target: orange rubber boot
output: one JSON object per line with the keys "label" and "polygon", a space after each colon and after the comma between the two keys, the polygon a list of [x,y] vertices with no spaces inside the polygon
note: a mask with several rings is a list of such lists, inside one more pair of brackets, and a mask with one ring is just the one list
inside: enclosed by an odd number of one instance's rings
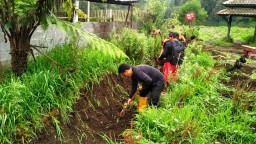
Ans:
{"label": "orange rubber boot", "polygon": [[138,108],[138,112],[141,112],[146,108],[147,104],[147,97],[143,97],[139,96]]}

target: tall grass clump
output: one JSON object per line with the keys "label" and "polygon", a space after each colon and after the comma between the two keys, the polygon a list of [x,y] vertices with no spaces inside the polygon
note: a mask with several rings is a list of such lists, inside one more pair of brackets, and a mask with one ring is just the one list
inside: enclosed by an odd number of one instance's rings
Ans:
{"label": "tall grass clump", "polygon": [[203,129],[202,124],[200,121],[204,116],[202,113],[199,117],[198,114],[198,109],[197,111],[195,106],[188,106],[190,107],[185,107],[182,109],[177,108],[179,107],[174,107],[170,109],[157,109],[153,107],[147,110],[136,116],[137,121],[133,124],[135,124],[135,132],[137,129],[138,133],[142,133],[143,137],[140,141],[142,143],[194,143],[198,140],[199,134],[202,130]]}
{"label": "tall grass clump", "polygon": [[246,34],[241,34],[242,43],[246,44],[250,44],[255,43],[255,38],[253,34],[254,33],[244,33]]}
{"label": "tall grass clump", "polygon": [[57,46],[53,49],[45,53],[54,60],[51,60],[41,55],[36,58],[36,61],[33,60],[28,63],[27,71],[21,77],[17,77],[12,74],[8,74],[1,83],[0,88],[0,143],[28,142],[32,139],[37,137],[37,133],[43,130],[45,123],[51,122],[55,125],[59,140],[61,141],[63,137],[61,130],[60,123],[69,123],[69,114],[72,110],[72,106],[75,100],[80,97],[79,88],[85,87],[89,88],[88,82],[98,83],[101,76],[109,73],[109,71],[116,71],[118,64],[126,57],[123,55],[117,55],[113,53],[106,52],[88,47],[79,46],[73,43],[70,43]]}
{"label": "tall grass clump", "polygon": [[129,58],[131,61],[135,61],[136,64],[147,63],[152,64],[154,63],[154,59],[158,56],[161,50],[160,39],[158,38],[155,39],[155,38],[151,36],[147,36],[144,34],[140,33],[135,30],[126,28],[124,28],[121,32],[117,33],[114,31],[113,31],[111,36],[110,41],[111,42],[121,49]]}

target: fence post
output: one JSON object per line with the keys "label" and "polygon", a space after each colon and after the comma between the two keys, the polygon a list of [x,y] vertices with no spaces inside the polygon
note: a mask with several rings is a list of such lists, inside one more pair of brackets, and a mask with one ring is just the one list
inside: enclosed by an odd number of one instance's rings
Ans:
{"label": "fence post", "polygon": [[87,22],[90,22],[90,1],[88,1],[87,4]]}

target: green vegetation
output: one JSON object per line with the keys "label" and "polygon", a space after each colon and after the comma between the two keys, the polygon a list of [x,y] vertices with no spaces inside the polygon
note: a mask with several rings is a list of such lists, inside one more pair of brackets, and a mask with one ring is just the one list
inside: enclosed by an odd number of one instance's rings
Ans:
{"label": "green vegetation", "polygon": [[88,82],[98,83],[101,76],[108,74],[111,71],[116,71],[117,63],[125,57],[119,56],[111,55],[102,51],[92,49],[87,47],[79,48],[75,45],[71,44],[65,44],[56,47],[47,54],[61,64],[62,68],[56,66],[49,60],[42,56],[37,57],[36,61],[29,61],[27,72],[20,77],[16,77],[13,73],[9,73],[1,82],[0,89],[0,106],[0,143],[13,143],[19,139],[15,139],[15,137],[22,137],[29,141],[31,139],[36,137],[36,132],[41,131],[48,121],[52,121],[56,128],[60,141],[62,137],[62,133],[60,127],[59,128],[60,121],[57,117],[61,116],[61,121],[66,123],[69,122],[68,114],[72,111],[72,106],[74,102],[79,96],[79,88],[85,87],[89,90]]}
{"label": "green vegetation", "polygon": [[[137,8],[136,10],[135,8],[135,20],[137,20],[141,25],[141,30],[147,33],[147,34],[151,32],[155,29],[158,28],[160,28],[162,24],[163,24],[165,20],[164,19],[167,8],[168,6],[170,11],[171,6],[174,6],[173,1],[173,0],[168,1],[166,0],[141,0],[138,5]],[[139,17],[139,13],[140,14],[143,14],[143,17]],[[137,15],[138,17],[136,17]]]}
{"label": "green vegetation", "polygon": [[[63,133],[59,123],[69,123],[69,115],[76,99],[80,97],[79,88],[85,88],[91,90],[89,83],[99,83],[102,76],[116,71],[118,65],[125,60],[135,64],[146,63],[156,67],[155,61],[161,49],[160,39],[147,35],[154,29],[161,28],[165,38],[169,30],[180,31],[180,26],[175,29],[168,28],[172,24],[179,24],[183,21],[185,12],[195,12],[197,25],[206,20],[207,14],[204,8],[208,10],[212,19],[214,11],[221,1],[213,1],[201,4],[199,0],[184,0],[180,1],[168,0],[157,1],[153,0],[144,0],[140,7],[146,7],[146,13],[144,18],[137,18],[142,24],[141,34],[137,30],[125,29],[119,34],[113,32],[109,43],[88,32],[80,30],[76,26],[69,23],[56,20],[49,12],[54,9],[52,1],[48,1],[43,7],[38,3],[44,0],[27,0],[25,1],[15,1],[16,4],[0,2],[0,6],[5,7],[2,11],[7,12],[17,7],[21,9],[9,14],[11,22],[5,20],[0,16],[1,25],[5,33],[10,35],[8,39],[24,33],[27,22],[31,23],[30,32],[26,33],[32,35],[36,27],[40,24],[45,29],[55,23],[61,29],[80,37],[88,42],[89,46],[78,46],[80,40],[57,46],[46,54],[54,60],[53,62],[42,56],[38,56],[35,61],[30,60],[27,64],[28,55],[21,57],[17,56],[16,62],[22,60],[22,65],[14,66],[14,73],[10,70],[0,72],[0,143],[8,143],[27,142],[37,137],[37,133],[46,128],[46,123],[52,123],[55,128],[59,141],[63,141]],[[231,39],[226,40],[227,26],[217,27],[196,26],[192,29],[184,28],[189,36],[195,35],[201,42],[196,40],[189,44],[186,50],[185,60],[179,72],[179,81],[171,86],[168,92],[160,98],[160,108],[150,107],[144,112],[135,115],[134,127],[122,133],[133,135],[131,141],[139,141],[139,143],[194,143],[198,144],[205,143],[246,143],[251,144],[256,143],[256,108],[255,89],[238,81],[232,88],[221,84],[221,80],[229,79],[228,75],[221,67],[225,60],[214,61],[209,53],[203,51],[204,43],[208,42],[217,46],[228,47],[237,42],[250,45],[256,45],[253,35],[254,28],[231,27]],[[26,45],[14,47],[18,49],[21,47],[27,55],[30,47],[30,38],[28,34],[16,41],[26,41]],[[107,143],[116,143],[106,135],[102,135]],[[38,9],[46,11],[43,15],[36,15]],[[255,70],[250,78],[256,79]],[[19,27],[14,30],[12,22]],[[93,104],[89,102],[88,107],[94,108]],[[19,33],[8,34],[13,30]],[[98,105],[102,105],[100,101],[95,100]],[[139,14],[139,6],[135,11]],[[248,60],[251,65],[256,63]],[[174,8],[172,13],[169,8]],[[69,8],[68,2],[65,8]],[[82,133],[81,142],[84,135]]]}
{"label": "green vegetation", "polygon": [[256,80],[256,71],[253,71],[253,73],[251,77],[252,77],[252,79]]}
{"label": "green vegetation", "polygon": [[[201,51],[205,43],[194,41],[187,47],[185,60],[179,72],[179,80],[177,84],[172,84],[169,92],[161,97],[160,102],[160,108],[150,107],[145,111],[136,115],[136,118],[134,122],[134,128],[126,130],[123,134],[124,136],[131,135],[130,141],[142,143],[214,143],[255,143],[256,134],[255,133],[256,108],[255,103],[255,90],[247,84],[236,83],[232,88],[221,84],[221,80],[229,79],[225,70],[221,68],[225,61],[214,61],[209,53]],[[226,42],[225,35],[226,31],[226,27],[208,27],[202,26],[190,30],[196,33],[198,37],[204,41],[219,41],[221,46],[230,46],[234,44],[230,42]],[[234,41],[243,40],[241,34],[247,31],[253,31],[253,28],[246,28],[234,27],[231,32]],[[117,143],[112,141],[105,136],[108,143]],[[248,60],[248,63],[254,64],[255,62]],[[255,78],[255,72],[250,77]]]}
{"label": "green vegetation", "polygon": [[[184,62],[179,72],[180,81],[177,83],[172,85],[171,90],[166,94],[162,96],[160,102],[162,107],[158,108],[150,107],[145,111],[136,115],[136,120],[134,123],[134,129],[132,129],[134,135],[132,141],[138,140],[142,143],[210,143],[218,142],[223,143],[255,143],[256,134],[254,125],[256,119],[255,106],[254,104],[252,110],[248,110],[245,106],[249,104],[247,102],[251,100],[255,102],[255,91],[249,90],[244,86],[237,84],[235,88],[227,87],[220,83],[221,79],[225,79],[228,78],[223,70],[219,69],[218,63],[211,58],[210,54],[202,52],[202,45],[195,42],[185,49],[187,54]],[[227,91],[230,91],[229,98],[221,96]],[[179,102],[182,97],[185,98],[180,102]],[[139,134],[140,138],[136,139]]]}
{"label": "green vegetation", "polygon": [[[1,97],[0,122],[1,120],[0,137],[1,143],[13,143],[20,140],[18,138],[24,138],[28,141],[37,137],[36,133],[40,131],[45,127],[45,123],[50,121],[54,124],[59,140],[63,140],[63,136],[60,126],[61,122],[68,123],[69,119],[68,115],[72,110],[72,106],[74,102],[79,96],[79,88],[84,87],[90,91],[90,88],[87,82],[99,83],[101,76],[116,71],[117,65],[124,61],[126,57],[123,53],[117,50],[116,47],[110,48],[114,44],[121,49],[129,56],[130,60],[136,64],[148,62],[153,65],[153,58],[158,56],[161,47],[159,39],[139,33],[135,30],[125,29],[119,34],[113,33],[110,41],[113,43],[105,43],[109,46],[105,49],[95,49],[100,39],[95,39],[93,35],[88,40],[91,44],[91,48],[85,47],[79,47],[71,43],[58,46],[47,53],[51,57],[58,62],[60,66],[56,65],[51,61],[42,56],[37,57],[36,61],[29,61],[27,72],[20,77],[17,77],[10,71],[1,74],[1,83],[0,87]],[[177,84],[172,84],[169,92],[161,97],[160,102],[161,107],[157,108],[151,107],[142,113],[136,115],[133,129],[123,134],[132,134],[135,141],[140,141],[140,143],[206,143],[210,142],[231,143],[255,143],[255,117],[256,113],[255,101],[255,91],[238,83],[233,87],[227,87],[220,83],[221,80],[228,78],[224,70],[220,69],[221,61],[216,62],[212,59],[210,54],[202,51],[203,43],[194,41],[187,47],[185,60],[179,72],[179,80]],[[226,31],[224,27],[201,27],[195,29],[200,39],[207,40],[219,39],[221,41],[225,41],[221,37],[215,34]],[[234,41],[238,40],[242,40],[242,36],[237,32],[245,32],[246,28],[235,28]],[[109,143],[116,143],[105,135],[102,137]],[[255,80],[255,72],[250,76]],[[228,96],[222,96],[222,93],[228,93]],[[97,44],[93,44],[93,40]],[[251,110],[247,109],[251,106]]]}
{"label": "green vegetation", "polygon": [[231,37],[231,41],[229,41],[226,39],[227,31],[227,26],[218,26],[220,27],[214,26],[210,26],[212,27],[206,26],[200,26],[199,40],[200,39],[201,39],[205,41],[209,41],[213,43],[214,45],[219,46],[233,46],[233,42],[238,43],[240,43],[254,46],[255,44],[254,40],[253,42],[254,36],[253,37],[254,32],[254,28],[252,27],[243,27],[233,26],[231,29],[230,35]]}
{"label": "green vegetation", "polygon": [[180,7],[178,12],[179,16],[179,21],[183,23],[185,23],[185,17],[186,13],[191,13],[193,12],[196,16],[196,20],[194,21],[192,21],[196,24],[202,24],[206,21],[207,13],[202,7],[201,4],[200,0],[190,0],[185,3],[185,4]]}
{"label": "green vegetation", "polygon": [[111,42],[118,47],[128,56],[130,60],[137,64],[146,63],[150,64],[151,65],[155,65],[155,61],[154,61],[158,56],[160,52],[162,47],[161,48],[160,42],[161,38],[157,37],[155,38],[152,36],[146,35],[142,33],[140,33],[135,30],[125,28],[118,34],[113,31],[111,36],[110,41]]}
{"label": "green vegetation", "polygon": [[[30,51],[30,48],[36,48],[33,46],[31,46],[30,42],[33,34],[40,24],[44,30],[52,24],[56,23],[61,20],[57,19],[55,15],[57,7],[55,1],[49,0],[19,0],[11,1],[3,0],[5,1],[0,1],[0,5],[1,9],[0,14],[0,24],[2,31],[4,34],[4,38],[6,42],[9,41],[11,49],[11,63],[13,72],[18,76],[20,76],[24,73],[27,68],[28,59]],[[67,10],[67,14],[73,19],[73,14],[75,7],[72,2],[73,1],[67,0],[58,1],[59,4],[63,4],[64,9]],[[84,17],[87,15],[78,10],[77,11],[78,14]],[[68,27],[66,24],[64,30],[72,30],[74,29]],[[63,28],[60,21],[57,25],[58,26]],[[74,32],[70,34],[76,34]]]}

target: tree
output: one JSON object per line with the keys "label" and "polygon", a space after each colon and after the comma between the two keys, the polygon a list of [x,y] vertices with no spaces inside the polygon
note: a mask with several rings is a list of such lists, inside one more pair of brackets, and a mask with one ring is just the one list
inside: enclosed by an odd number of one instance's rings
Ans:
{"label": "tree", "polygon": [[145,14],[144,15],[144,17],[139,17],[139,21],[140,19],[142,29],[148,32],[148,33],[154,29],[154,28],[158,28],[163,24],[163,20],[166,12],[169,1],[170,0],[141,0],[143,1],[138,1],[140,2],[138,5],[138,10],[134,12],[141,13]]}
{"label": "tree", "polygon": [[2,30],[4,34],[5,41],[9,40],[10,44],[11,52],[10,51],[11,57],[11,63],[13,72],[18,76],[22,75],[26,70],[28,59],[28,55],[32,51],[31,47],[38,47],[30,45],[31,38],[36,28],[40,25],[45,29],[52,23],[57,20],[55,16],[56,2],[64,3],[65,9],[73,10],[68,13],[72,19],[72,14],[76,7],[72,2],[75,0],[61,0],[57,1],[49,0],[0,0],[0,25]]}
{"label": "tree", "polygon": [[212,14],[216,15],[214,11],[213,13],[213,10],[216,6],[217,0],[208,1],[202,0],[201,1],[202,7],[206,10],[209,17],[208,16],[208,20],[212,18],[210,16],[214,15]]}
{"label": "tree", "polygon": [[196,17],[195,23],[198,24],[202,24],[206,21],[207,13],[204,8],[203,9],[199,0],[190,0],[185,3],[185,4],[181,6],[178,12],[179,16],[179,21],[184,23],[185,21],[185,16],[187,13],[191,13],[191,12],[195,13]]}

